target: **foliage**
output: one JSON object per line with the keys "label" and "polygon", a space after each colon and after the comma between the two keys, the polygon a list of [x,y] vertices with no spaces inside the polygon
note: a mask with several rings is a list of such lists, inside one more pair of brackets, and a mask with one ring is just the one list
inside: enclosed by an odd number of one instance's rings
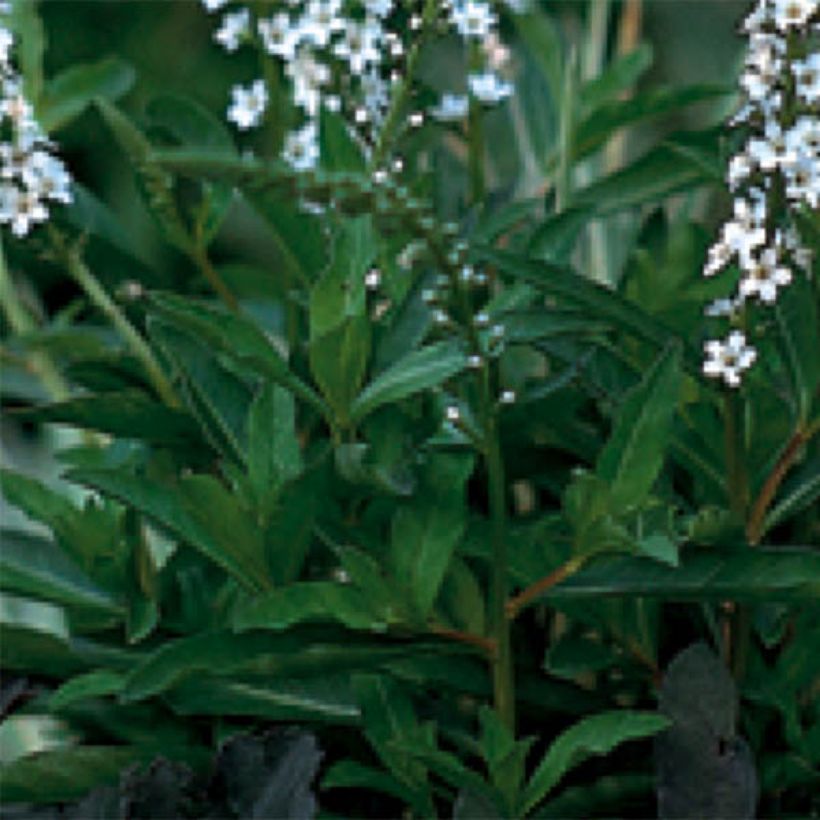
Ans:
{"label": "foliage", "polygon": [[[694,781],[726,771],[747,788],[740,797],[715,785],[690,814],[807,816],[816,811],[820,740],[816,619],[820,588],[820,382],[820,292],[816,273],[797,276],[762,329],[758,363],[736,391],[703,378],[704,304],[722,292],[700,277],[708,243],[703,204],[719,196],[728,136],[718,126],[729,88],[700,84],[660,89],[642,79],[654,57],[647,43],[611,55],[596,34],[594,2],[557,10],[546,2],[502,21],[522,70],[521,99],[486,115],[473,103],[466,122],[404,129],[396,125],[438,95],[434,79],[460,53],[453,42],[418,50],[407,94],[397,93],[384,157],[402,158],[404,172],[383,176],[340,117],[320,117],[321,164],[303,172],[265,148],[285,136],[270,122],[261,136],[231,135],[205,91],[161,88],[118,56],[79,66],[60,58],[57,4],[29,4],[16,29],[27,50],[19,62],[40,120],[76,167],[73,200],[27,238],[6,240],[2,268],[4,424],[80,431],[56,451],[60,481],[12,465],[2,468],[2,493],[20,523],[3,526],[0,556],[0,658],[13,683],[3,697],[0,749],[46,717],[60,728],[57,739],[1,756],[0,785],[12,816],[144,816],[146,800],[176,816],[548,817],[641,816],[689,811]],[[598,43],[603,62],[590,73],[575,58]],[[179,6],[180,25],[197,27],[201,9]],[[805,210],[806,235],[817,248],[817,211]],[[280,97],[282,122],[295,123],[293,105]],[[515,145],[507,158],[476,146]],[[210,55],[206,75],[231,70]],[[89,169],[99,151],[107,179]],[[56,54],[43,62],[43,30]],[[682,130],[681,117],[711,103]]]}

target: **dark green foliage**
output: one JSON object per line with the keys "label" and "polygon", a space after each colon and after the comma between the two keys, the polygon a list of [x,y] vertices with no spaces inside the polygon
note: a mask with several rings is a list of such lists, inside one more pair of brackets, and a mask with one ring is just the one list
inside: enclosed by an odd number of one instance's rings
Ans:
{"label": "dark green foliage", "polygon": [[[519,101],[484,117],[486,156],[468,158],[477,122],[404,128],[408,107],[431,103],[453,55],[450,41],[420,50],[421,80],[403,105],[384,158],[405,166],[384,181],[340,112],[322,111],[320,167],[297,173],[276,152],[298,113],[281,103],[258,134],[231,131],[223,122],[222,86],[250,78],[250,48],[225,65],[208,55],[199,4],[104,4],[116,35],[76,2],[78,58],[61,36],[66,4],[15,3],[25,86],[77,177],[74,201],[28,242],[6,242],[7,266],[27,320],[15,323],[1,290],[4,465],[0,560],[2,818],[275,817],[704,817],[816,815],[820,743],[817,654],[820,589],[820,375],[817,277],[797,276],[774,312],[749,311],[746,328],[760,340],[760,360],[738,392],[703,378],[701,347],[712,331],[702,307],[724,291],[699,275],[721,203],[725,147],[716,107],[727,105],[726,86],[707,82],[658,84],[665,49],[642,42],[617,52],[614,20],[632,4],[535,4],[528,14],[504,19],[521,67]],[[202,55],[177,78],[175,55],[154,47],[154,32],[174,43],[202,34]],[[588,72],[594,13],[605,7],[600,72]],[[56,466],[16,456],[45,431]],[[265,62],[270,87],[289,81]],[[816,213],[801,216],[816,245]]]}

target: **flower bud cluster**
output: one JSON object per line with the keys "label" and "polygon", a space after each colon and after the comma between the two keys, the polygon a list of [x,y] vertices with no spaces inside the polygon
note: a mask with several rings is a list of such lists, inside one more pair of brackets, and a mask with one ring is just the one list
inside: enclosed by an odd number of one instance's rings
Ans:
{"label": "flower bud cluster", "polygon": [[[201,0],[206,10],[223,14],[214,38],[229,53],[248,45],[255,46],[277,63],[303,121],[285,136],[283,158],[299,171],[316,167],[320,154],[318,120],[322,108],[343,114],[366,150],[377,143],[397,87],[405,81],[404,71],[409,53],[423,23],[435,23],[458,34],[468,47],[478,46],[483,56],[481,70],[472,70],[467,79],[469,94],[483,104],[494,104],[509,96],[513,87],[497,73],[509,56],[498,36],[498,16],[490,0],[441,0],[433,21],[423,19],[420,3],[400,3],[395,0],[275,0],[267,4],[265,16],[231,0]],[[235,85],[226,118],[242,131],[262,124],[269,105],[269,88],[264,80],[258,79],[245,86]],[[468,95],[446,94],[430,113],[443,121],[465,117],[470,103]],[[415,111],[408,116],[408,127],[420,127],[424,121],[423,112]],[[524,10],[522,0],[502,0],[499,4],[516,11]]]}
{"label": "flower bud cluster", "polygon": [[[820,28],[820,0],[757,0],[755,7],[742,23],[742,31],[748,36],[749,44],[740,83],[744,102],[730,124],[745,129],[747,137],[742,149],[728,162],[727,183],[734,196],[733,217],[722,226],[719,239],[711,246],[703,272],[708,278],[731,266],[739,267],[740,275],[736,293],[707,307],[706,315],[736,318],[749,300],[768,306],[775,303],[782,288],[790,284],[796,269],[811,270],[811,252],[804,246],[794,216],[802,210],[817,210],[820,205],[820,118],[817,111],[820,98],[820,52],[815,45]],[[703,372],[735,388],[742,382],[742,373],[754,363],[757,355],[740,330],[734,329],[725,340],[708,340]]]}
{"label": "flower bud cluster", "polygon": [[35,118],[32,106],[25,97],[22,79],[12,63],[14,36],[0,18],[0,224],[9,226],[13,234],[18,237],[26,236],[35,225],[48,219],[50,202],[70,203],[72,198],[70,177],[63,163],[53,154],[54,144],[50,142]]}

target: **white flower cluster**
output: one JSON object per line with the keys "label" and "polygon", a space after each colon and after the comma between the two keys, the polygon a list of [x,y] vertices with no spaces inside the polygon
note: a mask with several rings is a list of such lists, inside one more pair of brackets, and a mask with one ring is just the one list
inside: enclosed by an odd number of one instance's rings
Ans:
{"label": "white flower cluster", "polygon": [[[297,171],[315,167],[320,153],[317,121],[322,108],[343,112],[366,146],[376,143],[390,104],[394,85],[403,81],[402,70],[409,46],[408,38],[422,26],[422,17],[394,0],[275,0],[267,5],[270,16],[256,16],[248,6],[237,6],[230,0],[201,0],[206,10],[223,14],[214,39],[230,53],[247,44],[254,45],[279,62],[292,90],[292,100],[303,115],[303,124],[286,135],[283,156]],[[483,55],[481,71],[472,71],[467,78],[468,93],[485,105],[497,103],[509,96],[513,88],[498,72],[509,57],[497,34],[497,14],[488,0],[441,0],[440,21],[458,33],[468,47],[478,44]],[[234,86],[226,117],[242,131],[261,125],[270,101],[266,81],[258,79],[246,86]],[[468,95],[446,94],[430,112],[435,118],[448,121],[463,118],[469,109]],[[501,0],[511,11],[523,11],[525,0]],[[407,122],[415,127],[423,123],[421,112],[414,112]]]}
{"label": "white flower cluster", "polygon": [[[809,249],[803,246],[792,215],[801,208],[816,210],[820,204],[820,118],[817,111],[820,98],[820,54],[813,45],[820,30],[820,0],[759,0],[741,26],[750,41],[740,82],[745,102],[730,123],[748,128],[749,136],[743,148],[730,160],[726,183],[735,196],[733,218],[723,225],[719,239],[710,248],[703,273],[709,278],[732,264],[741,270],[737,292],[731,298],[719,299],[706,309],[706,315],[736,317],[749,299],[769,306],[775,303],[780,289],[791,283],[795,267],[809,272],[812,260]],[[705,344],[704,373],[737,388],[744,371],[752,365],[757,355],[740,330],[733,330],[725,341],[713,340]]]}
{"label": "white flower cluster", "polygon": [[69,203],[72,198],[70,177],[63,164],[53,153],[53,144],[49,141],[34,117],[32,107],[25,97],[20,76],[14,69],[11,58],[14,38],[10,30],[0,20],[0,224],[9,225],[13,234],[19,237],[27,235],[34,225],[46,221],[49,215],[48,202]]}

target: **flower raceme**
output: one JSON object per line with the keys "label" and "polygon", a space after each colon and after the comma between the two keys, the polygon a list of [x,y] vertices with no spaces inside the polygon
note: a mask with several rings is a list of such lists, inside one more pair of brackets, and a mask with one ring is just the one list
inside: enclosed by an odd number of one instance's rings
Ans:
{"label": "flower raceme", "polygon": [[[813,255],[803,243],[794,215],[802,209],[817,210],[820,205],[820,118],[816,112],[820,92],[820,53],[816,49],[816,38],[820,28],[820,0],[758,0],[741,27],[750,42],[739,84],[745,102],[730,122],[748,133],[744,146],[728,163],[727,184],[734,196],[733,217],[723,225],[718,239],[709,250],[703,274],[710,278],[734,264],[740,270],[737,292],[706,307],[706,316],[730,318],[735,323],[742,322],[745,306],[753,300],[764,306],[774,305],[781,290],[792,282],[795,269],[810,270]],[[740,386],[742,373],[752,365],[756,357],[743,332],[735,328],[726,339],[706,342],[703,370],[708,377],[721,378],[730,388]]]}
{"label": "flower raceme", "polygon": [[9,226],[13,234],[18,237],[26,236],[34,226],[49,219],[49,202],[69,203],[72,199],[71,179],[62,161],[53,154],[54,147],[35,119],[32,106],[26,98],[21,78],[15,69],[12,59],[14,38],[10,30],[5,26],[2,14],[7,12],[0,6],[0,224]]}
{"label": "flower raceme", "polygon": [[[404,82],[403,65],[411,44],[407,41],[422,26],[422,18],[394,0],[284,0],[270,5],[270,14],[257,17],[250,7],[227,0],[201,0],[206,11],[222,15],[213,39],[230,53],[249,43],[279,62],[290,83],[292,101],[303,117],[302,124],[285,137],[283,158],[297,170],[308,170],[320,159],[316,121],[322,109],[342,112],[366,151],[376,144],[388,112],[394,85]],[[473,60],[462,91],[446,91],[428,113],[441,122],[459,121],[468,115],[470,97],[485,106],[496,105],[511,95],[513,86],[500,75],[509,56],[498,35],[498,7],[503,6],[513,12],[522,12],[527,4],[522,0],[505,0],[495,3],[485,0],[442,0],[436,23],[459,36],[472,55],[479,55],[479,65]],[[269,101],[263,79],[234,87],[226,118],[242,131],[262,125]],[[421,112],[414,112],[409,123],[413,127],[424,121]]]}

